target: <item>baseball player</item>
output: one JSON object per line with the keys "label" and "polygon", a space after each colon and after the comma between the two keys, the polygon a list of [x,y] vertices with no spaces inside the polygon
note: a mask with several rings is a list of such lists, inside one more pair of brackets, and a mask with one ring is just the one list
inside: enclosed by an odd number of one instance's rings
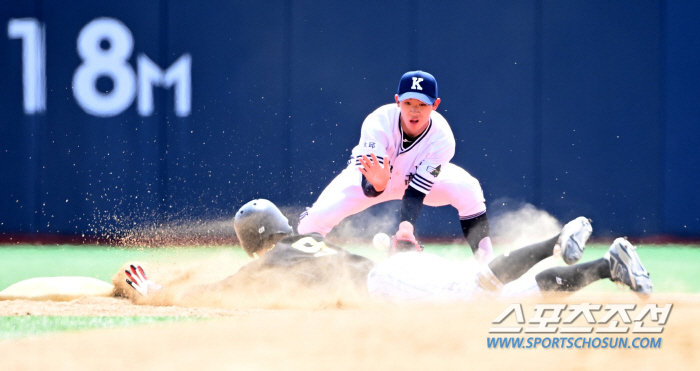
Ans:
{"label": "baseball player", "polygon": [[[478,271],[431,254],[409,250],[406,246],[421,250],[414,237],[411,223],[402,222],[394,239],[394,249],[401,250],[377,265],[365,258],[350,253],[324,240],[319,234],[293,235],[287,220],[275,205],[266,200],[253,200],[242,207],[236,214],[234,226],[242,246],[249,255],[258,259],[241,268],[237,273],[218,283],[196,287],[190,290],[190,297],[214,292],[250,295],[289,295],[289,287],[304,286],[316,295],[327,295],[351,285],[357,293],[369,293],[374,297],[396,301],[437,300],[467,300],[479,294],[520,295],[539,292],[573,292],[597,280],[607,278],[625,284],[641,296],[648,296],[652,290],[652,283],[633,246],[627,240],[619,238],[613,243],[605,257],[591,262],[575,264],[581,256],[592,230],[588,219],[580,217],[566,224],[559,235],[544,241],[500,255]],[[161,286],[149,280],[141,267],[131,266],[126,282],[144,297],[161,290]],[[533,280],[518,283],[514,282],[537,263],[556,253],[562,255],[571,266],[550,268],[536,275]]]}
{"label": "baseball player", "polygon": [[[587,240],[593,231],[587,218],[580,217],[564,225],[559,236],[500,255],[477,271],[434,255],[421,252],[421,248],[412,237],[413,226],[406,222],[400,224],[395,240],[407,242],[410,248],[395,246],[393,255],[373,268],[368,277],[368,288],[372,296],[393,301],[445,301],[466,300],[480,296],[520,296],[529,294],[558,293],[571,293],[577,291],[591,283],[606,278],[626,285],[641,297],[648,297],[652,291],[652,283],[633,245],[624,238],[616,239],[603,258],[580,264],[576,264],[582,255]],[[528,279],[517,280],[537,263],[554,254],[561,254],[570,266],[549,268]]]}
{"label": "baseball player", "polygon": [[423,205],[436,206],[451,205],[457,209],[463,233],[478,260],[487,261],[491,258],[492,250],[484,196],[479,182],[466,171],[450,162],[455,152],[455,139],[448,123],[442,115],[436,111],[441,101],[438,95],[438,85],[433,75],[423,71],[410,71],[401,77],[394,103],[379,107],[364,120],[358,145],[354,147],[348,165],[323,191],[316,202],[301,215],[298,230],[302,234],[316,232],[324,236],[345,218],[376,204],[392,200],[401,200],[400,222],[407,221],[414,226]]}
{"label": "baseball player", "polygon": [[[334,295],[340,293],[348,293],[352,295],[366,295],[367,276],[373,265],[372,261],[364,257],[352,254],[326,241],[318,233],[294,235],[288,220],[272,202],[264,199],[257,199],[247,203],[237,211],[234,221],[234,227],[242,247],[254,260],[241,268],[238,272],[220,282],[209,285],[193,287],[187,295],[192,296],[216,293],[235,293],[240,295],[261,296],[289,295],[290,292],[317,295]],[[160,286],[149,280],[144,270],[139,266],[132,266],[125,272],[127,276],[126,282],[144,297],[161,290]]]}

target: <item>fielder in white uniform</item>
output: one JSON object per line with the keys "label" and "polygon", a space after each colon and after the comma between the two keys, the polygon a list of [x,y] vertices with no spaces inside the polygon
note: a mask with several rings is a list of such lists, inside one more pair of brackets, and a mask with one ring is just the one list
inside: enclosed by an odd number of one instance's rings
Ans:
{"label": "fielder in white uniform", "polygon": [[482,261],[490,260],[492,250],[484,196],[479,182],[466,171],[450,162],[455,152],[455,140],[449,125],[443,116],[436,111],[440,103],[437,82],[431,74],[421,71],[412,71],[402,75],[394,103],[381,106],[367,117],[362,126],[359,144],[354,148],[348,165],[325,189],[311,208],[301,214],[298,232],[304,234],[315,232],[324,236],[345,218],[379,203],[392,200],[402,200],[400,222],[407,221],[414,225],[423,205],[436,206],[451,205],[457,209],[463,232],[476,257]]}

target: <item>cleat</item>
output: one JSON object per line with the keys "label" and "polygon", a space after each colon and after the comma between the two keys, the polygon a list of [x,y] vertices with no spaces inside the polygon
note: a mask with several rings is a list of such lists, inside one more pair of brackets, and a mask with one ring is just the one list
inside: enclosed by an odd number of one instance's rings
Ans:
{"label": "cleat", "polygon": [[617,238],[613,243],[604,257],[610,263],[611,278],[613,281],[624,284],[641,297],[645,298],[651,295],[653,285],[649,273],[642,264],[635,247],[629,241],[624,238]]}
{"label": "cleat", "polygon": [[571,265],[579,261],[583,254],[585,247],[585,245],[592,232],[592,227],[589,220],[583,216],[575,219],[566,224],[562,229],[558,243],[561,250],[561,254],[563,259],[566,264]]}

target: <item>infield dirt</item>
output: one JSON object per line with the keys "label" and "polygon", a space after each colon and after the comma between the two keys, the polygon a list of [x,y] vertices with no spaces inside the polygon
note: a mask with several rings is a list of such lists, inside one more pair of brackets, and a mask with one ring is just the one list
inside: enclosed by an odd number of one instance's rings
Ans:
{"label": "infield dirt", "polygon": [[[345,309],[301,310],[290,309],[250,310],[133,305],[128,300],[112,298],[85,298],[70,302],[44,302],[10,301],[0,302],[0,315],[79,315],[83,316],[126,315],[158,316],[169,315],[216,317],[208,320],[141,327],[75,332],[0,342],[0,365],[3,370],[178,370],[182,369],[229,370],[473,370],[601,370],[613,368],[636,370],[700,370],[700,358],[697,351],[700,347],[700,297],[696,295],[655,295],[649,302],[660,305],[673,302],[673,308],[662,334],[625,334],[631,339],[636,336],[662,337],[661,347],[656,349],[544,349],[488,349],[486,339],[493,320],[512,302],[520,302],[531,308],[534,301],[483,301],[458,304],[397,306],[369,305]],[[584,303],[635,303],[640,307],[645,304],[629,293],[614,294],[576,294],[568,298],[548,302],[575,304]]]}

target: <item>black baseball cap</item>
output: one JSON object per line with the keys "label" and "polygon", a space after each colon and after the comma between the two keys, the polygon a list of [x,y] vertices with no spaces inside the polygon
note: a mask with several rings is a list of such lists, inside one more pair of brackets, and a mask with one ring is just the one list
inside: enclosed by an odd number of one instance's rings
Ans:
{"label": "black baseball cap", "polygon": [[426,72],[418,70],[405,73],[402,77],[399,84],[398,91],[399,101],[412,98],[418,99],[427,104],[433,105],[438,97],[438,87],[434,76]]}

